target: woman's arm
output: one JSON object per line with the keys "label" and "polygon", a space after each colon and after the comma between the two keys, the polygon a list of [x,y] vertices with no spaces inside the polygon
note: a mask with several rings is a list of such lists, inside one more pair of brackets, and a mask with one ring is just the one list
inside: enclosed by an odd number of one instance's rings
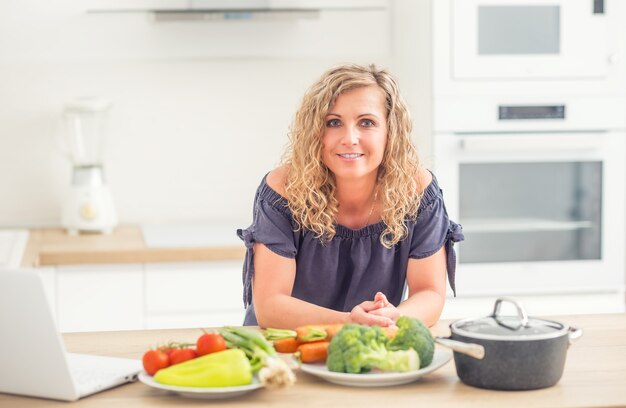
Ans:
{"label": "woman's arm", "polygon": [[[420,259],[409,259],[407,269],[407,282],[409,293],[408,298],[398,306],[399,314],[418,318],[424,322],[427,326],[431,326],[437,322],[441,314],[445,302],[446,290],[446,257],[445,244],[436,253],[428,257]],[[418,182],[422,192],[432,181],[432,173],[425,168],[421,168],[418,177]]]}
{"label": "woman's arm", "polygon": [[437,322],[441,314],[445,302],[446,290],[446,252],[444,246],[438,252],[426,258],[420,259],[409,259],[407,270],[407,282],[409,293],[408,298],[398,306],[400,314],[418,318],[424,322],[427,326],[431,326]]}
{"label": "woman's arm", "polygon": [[350,312],[340,312],[309,303],[291,296],[296,273],[296,261],[279,255],[273,252],[264,245],[256,243],[254,247],[254,266],[255,272],[253,280],[253,301],[258,323],[262,327],[288,328],[292,329],[307,324],[345,323],[352,322],[362,324],[388,326],[394,323],[386,316],[378,316],[367,313],[380,306],[371,301],[364,302],[357,306]]}
{"label": "woman's arm", "polygon": [[393,304],[389,303],[385,295],[379,292],[374,299],[380,307],[369,313],[380,316],[387,316],[395,322],[402,314],[421,319],[428,326],[435,324],[441,314],[445,302],[446,274],[446,254],[444,246],[438,252],[429,257],[422,259],[409,259],[407,270],[407,281],[409,292],[409,297],[396,308]]}

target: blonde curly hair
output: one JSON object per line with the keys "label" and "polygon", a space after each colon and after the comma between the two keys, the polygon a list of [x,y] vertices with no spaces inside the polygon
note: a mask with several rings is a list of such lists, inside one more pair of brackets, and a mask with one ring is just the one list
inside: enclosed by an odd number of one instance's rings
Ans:
{"label": "blonde curly hair", "polygon": [[380,242],[389,249],[408,235],[405,219],[415,218],[421,198],[418,176],[420,165],[417,151],[410,138],[412,126],[409,113],[395,80],[388,72],[373,65],[365,66],[347,64],[332,68],[324,73],[306,92],[291,126],[288,144],[282,160],[288,171],[285,188],[288,199],[288,206],[299,229],[305,228],[311,231],[325,244],[336,235],[335,222],[339,207],[335,194],[336,186],[334,175],[322,161],[322,138],[325,128],[325,118],[339,95],[356,88],[375,85],[383,91],[386,100],[385,105],[387,116],[387,145],[378,173],[379,194],[381,198],[382,218],[386,227],[380,237]]}

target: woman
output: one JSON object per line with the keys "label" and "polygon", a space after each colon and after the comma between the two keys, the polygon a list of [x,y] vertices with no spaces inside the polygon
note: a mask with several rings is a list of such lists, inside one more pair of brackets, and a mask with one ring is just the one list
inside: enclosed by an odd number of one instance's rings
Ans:
{"label": "woman", "polygon": [[[306,93],[291,128],[290,142],[281,165],[266,175],[255,195],[253,225],[237,233],[245,242],[247,250],[243,273],[246,314],[244,324],[266,327],[292,328],[305,324],[338,323],[349,322],[372,325],[389,326],[401,315],[413,316],[432,326],[438,319],[445,301],[446,268],[453,291],[455,260],[452,244],[463,239],[460,227],[448,219],[441,191],[431,173],[420,166],[416,151],[410,140],[411,124],[408,112],[395,81],[388,73],[373,66],[344,65],[328,70]],[[408,298],[402,302],[404,287],[408,288]]]}

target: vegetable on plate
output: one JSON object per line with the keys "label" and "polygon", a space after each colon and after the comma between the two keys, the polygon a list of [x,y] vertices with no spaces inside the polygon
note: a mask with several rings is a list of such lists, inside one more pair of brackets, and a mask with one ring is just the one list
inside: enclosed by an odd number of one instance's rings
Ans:
{"label": "vegetable on plate", "polygon": [[265,339],[271,341],[276,351],[280,353],[294,353],[297,349],[300,343],[297,338],[297,332],[294,330],[285,329],[267,328],[264,332]]}
{"label": "vegetable on plate", "polygon": [[154,376],[155,381],[162,384],[177,386],[198,387],[221,387],[238,386],[250,384],[253,378],[252,370],[248,359],[243,351],[238,349],[230,349],[217,352],[206,355],[175,365],[159,370]]}
{"label": "vegetable on plate", "polygon": [[324,362],[327,358],[329,343],[328,341],[319,341],[315,342],[302,343],[298,347],[296,353],[296,357],[303,363],[311,363]]}
{"label": "vegetable on plate", "polygon": [[228,326],[219,330],[219,332],[225,340],[228,347],[242,350],[246,355],[250,361],[253,373],[258,372],[258,377],[262,384],[269,388],[281,387],[294,384],[296,379],[294,374],[285,361],[278,356],[275,349],[270,342],[266,340],[260,332],[248,329]]}
{"label": "vegetable on plate", "polygon": [[156,349],[158,350],[150,350],[144,353],[142,360],[143,366],[146,372],[150,375],[154,375],[159,370],[170,366],[170,360],[168,354],[164,351]]}
{"label": "vegetable on plate", "polygon": [[267,340],[271,341],[282,340],[292,338],[296,338],[298,333],[294,330],[284,329],[271,328],[267,328],[264,332],[264,336]]}
{"label": "vegetable on plate", "polygon": [[180,348],[176,349],[172,349],[169,355],[171,365],[178,364],[190,360],[194,359],[198,356],[195,350],[190,348]]}
{"label": "vegetable on plate", "polygon": [[335,334],[340,331],[344,324],[309,324],[298,327],[294,330],[286,329],[270,328],[264,329],[264,337],[268,340],[275,342],[280,340],[295,339],[300,343],[313,342],[323,340],[330,341]]}
{"label": "vegetable on plate", "polygon": [[389,338],[379,326],[371,326],[352,324],[347,324],[334,336],[329,345],[326,365],[329,371],[351,373],[367,373],[374,369],[395,372],[405,372],[417,370],[420,366],[420,359],[418,354],[412,347],[405,350],[390,350],[387,346],[389,342]]}
{"label": "vegetable on plate", "polygon": [[272,341],[274,347],[277,352],[282,353],[295,353],[300,345],[300,342],[294,337],[290,338],[286,338]]}
{"label": "vegetable on plate", "polygon": [[334,335],[340,331],[344,325],[342,324],[310,324],[312,325],[307,325],[296,328],[297,336],[298,340],[302,343],[323,340],[330,341]]}
{"label": "vegetable on plate", "polygon": [[320,328],[321,328],[326,331],[327,335],[326,340],[329,341],[343,328],[344,324],[327,324],[323,325],[315,325]]}
{"label": "vegetable on plate", "polygon": [[395,337],[389,343],[389,350],[406,350],[410,348],[414,349],[419,354],[420,360],[420,368],[423,368],[431,364],[434,354],[434,339],[429,329],[419,320],[405,316],[401,316],[396,323],[398,328]]}
{"label": "vegetable on plate", "polygon": [[196,351],[199,357],[201,356],[216,352],[222,351],[227,349],[226,343],[223,337],[219,333],[215,332],[205,332],[197,339],[196,346]]}
{"label": "vegetable on plate", "polygon": [[[159,370],[191,360],[203,355],[220,351],[227,349],[224,340],[219,333],[215,332],[205,333],[198,338],[197,343],[169,342],[154,349],[149,350],[144,354],[142,359],[144,370],[150,375],[155,375]],[[195,350],[192,346],[196,346]]]}
{"label": "vegetable on plate", "polygon": [[306,325],[308,326],[303,326],[296,328],[297,338],[301,343],[314,341],[325,340],[328,336],[328,335],[325,329],[321,327],[313,325]]}

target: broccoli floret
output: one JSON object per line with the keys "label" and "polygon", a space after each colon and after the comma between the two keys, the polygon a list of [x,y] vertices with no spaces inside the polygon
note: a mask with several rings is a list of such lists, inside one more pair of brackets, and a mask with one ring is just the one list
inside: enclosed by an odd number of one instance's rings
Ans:
{"label": "broccoli floret", "polygon": [[[346,325],[332,339],[328,349],[327,367],[330,371],[341,372],[346,372],[346,365],[344,357],[344,352],[357,347],[361,342],[360,340],[361,332],[358,326],[354,325]],[[338,336],[340,332],[342,336]]]}
{"label": "broccoli floret", "polygon": [[406,350],[412,348],[419,354],[421,364],[420,368],[428,366],[432,361],[434,353],[434,340],[429,329],[419,320],[405,316],[401,316],[397,321],[398,330],[395,336],[388,345],[390,350]]}
{"label": "broccoli floret", "polygon": [[347,324],[332,339],[329,346],[326,364],[329,371],[353,373],[365,373],[377,368],[383,371],[392,371],[405,372],[419,369],[419,356],[416,351],[412,349],[392,351],[387,348],[388,338],[378,325],[371,327],[363,325]]}

